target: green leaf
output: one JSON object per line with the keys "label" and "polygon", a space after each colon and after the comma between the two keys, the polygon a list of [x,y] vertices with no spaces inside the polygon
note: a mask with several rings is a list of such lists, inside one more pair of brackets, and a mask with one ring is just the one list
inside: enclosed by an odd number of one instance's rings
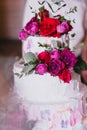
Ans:
{"label": "green leaf", "polygon": [[25,61],[21,61],[20,64],[25,64]]}
{"label": "green leaf", "polygon": [[76,34],[74,33],[70,35],[72,36],[70,37],[75,37]]}
{"label": "green leaf", "polygon": [[48,45],[44,43],[43,44],[39,42],[38,41],[39,47],[43,47],[47,48],[48,46]]}
{"label": "green leaf", "polygon": [[75,20],[76,19],[73,19],[73,23],[76,23]]}
{"label": "green leaf", "polygon": [[25,75],[26,75],[30,73],[36,66],[36,64],[29,64],[25,66],[24,65],[23,72]]}
{"label": "green leaf", "polygon": [[81,41],[80,46],[84,46],[84,42],[82,42]]}
{"label": "green leaf", "polygon": [[78,12],[77,11],[77,6],[72,7],[74,8],[70,8],[69,12],[67,12],[67,14],[72,13]]}
{"label": "green leaf", "polygon": [[81,74],[82,69],[83,70],[87,70],[87,64],[83,61],[81,57],[79,57],[81,56],[77,57],[77,62],[74,67],[74,71],[79,74]]}
{"label": "green leaf", "polygon": [[60,20],[62,22],[66,20],[63,15]]}
{"label": "green leaf", "polygon": [[43,11],[44,10],[44,6],[43,6],[39,8],[39,11]]}
{"label": "green leaf", "polygon": [[53,48],[58,49],[60,48],[61,44],[61,42],[59,41],[52,40]]}
{"label": "green leaf", "polygon": [[48,52],[52,50],[52,47],[50,45],[43,43],[43,44],[39,42],[38,41],[39,47],[44,47],[46,52],[47,50]]}
{"label": "green leaf", "polygon": [[30,52],[26,53],[25,52],[24,58],[27,63],[32,62],[36,62],[37,60],[37,59],[34,53]]}
{"label": "green leaf", "polygon": [[30,9],[32,9],[32,6],[29,6]]}
{"label": "green leaf", "polygon": [[46,1],[49,7],[54,14],[54,11],[49,3],[49,2]]}
{"label": "green leaf", "polygon": [[23,76],[23,73],[15,73],[16,76],[20,78]]}

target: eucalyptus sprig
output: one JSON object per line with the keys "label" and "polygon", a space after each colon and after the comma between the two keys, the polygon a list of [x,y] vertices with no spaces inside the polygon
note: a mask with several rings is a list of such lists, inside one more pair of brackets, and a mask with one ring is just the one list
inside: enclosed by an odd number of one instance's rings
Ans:
{"label": "eucalyptus sprig", "polygon": [[43,43],[38,42],[39,47],[44,47],[45,49],[45,51],[51,51],[53,48],[49,45],[45,43],[41,44]]}
{"label": "eucalyptus sprig", "polygon": [[77,12],[77,6],[72,7],[74,8],[71,7],[69,11],[68,10],[67,14],[72,13],[73,13]]}

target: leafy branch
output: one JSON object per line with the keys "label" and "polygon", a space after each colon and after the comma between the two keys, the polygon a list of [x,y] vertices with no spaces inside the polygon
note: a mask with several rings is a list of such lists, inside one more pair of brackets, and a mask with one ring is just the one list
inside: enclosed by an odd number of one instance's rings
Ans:
{"label": "leafy branch", "polygon": [[71,7],[69,11],[70,12],[66,12],[68,13],[66,14],[73,13],[77,12],[77,6],[72,7],[74,8]]}

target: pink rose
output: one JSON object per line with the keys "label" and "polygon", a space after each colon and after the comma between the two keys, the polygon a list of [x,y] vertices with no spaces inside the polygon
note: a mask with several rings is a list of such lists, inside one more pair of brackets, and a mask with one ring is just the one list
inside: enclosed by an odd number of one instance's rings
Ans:
{"label": "pink rose", "polygon": [[69,33],[67,32],[71,31],[72,27],[70,24],[70,22],[62,22],[61,24],[57,26],[57,32],[62,33]]}
{"label": "pink rose", "polygon": [[33,17],[26,25],[24,29],[29,35],[34,35],[38,32],[39,28],[38,23],[38,19],[35,17]]}
{"label": "pink rose", "polygon": [[25,40],[28,36],[27,32],[23,29],[19,32],[18,38],[21,40]]}
{"label": "pink rose", "polygon": [[42,75],[47,72],[47,65],[45,64],[38,64],[36,67],[35,71],[37,71],[35,72],[39,74]]}
{"label": "pink rose", "polygon": [[56,49],[52,50],[50,53],[50,57],[51,59],[55,59],[56,60],[60,58],[60,52]]}

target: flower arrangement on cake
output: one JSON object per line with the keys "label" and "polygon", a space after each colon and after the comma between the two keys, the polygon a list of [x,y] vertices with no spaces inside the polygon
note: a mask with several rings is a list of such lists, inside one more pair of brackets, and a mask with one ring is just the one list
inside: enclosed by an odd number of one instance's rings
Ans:
{"label": "flower arrangement on cake", "polygon": [[[59,38],[57,39],[64,37],[64,41],[61,45],[61,42],[54,42],[49,45],[47,43],[43,44],[39,42],[38,41],[38,46],[44,48],[44,51],[41,52],[37,54],[35,54],[32,52],[27,52],[24,56],[24,61],[22,62],[24,66],[22,71],[21,74],[16,74],[21,77],[24,73],[25,75],[29,74],[34,71],[36,74],[43,75],[46,73],[48,73],[52,76],[58,76],[59,78],[65,82],[69,83],[71,79],[72,75],[72,72],[69,70],[74,67],[76,63],[76,57],[69,47],[69,33],[73,28],[71,24],[71,21],[66,19],[64,16],[62,16],[59,14],[55,16],[51,16],[53,15],[46,9],[42,6],[37,13],[35,11],[35,17],[31,18],[31,19],[20,32],[19,35],[19,39],[23,41],[24,40],[30,36],[37,36],[50,37]],[[77,11],[75,6],[74,8],[70,9],[69,13]],[[51,5],[48,4],[49,6],[52,11]],[[42,4],[45,2],[44,0]],[[54,3],[58,4],[57,2]],[[66,4],[62,5],[65,6],[65,5]],[[73,34],[72,36],[74,36]]]}

